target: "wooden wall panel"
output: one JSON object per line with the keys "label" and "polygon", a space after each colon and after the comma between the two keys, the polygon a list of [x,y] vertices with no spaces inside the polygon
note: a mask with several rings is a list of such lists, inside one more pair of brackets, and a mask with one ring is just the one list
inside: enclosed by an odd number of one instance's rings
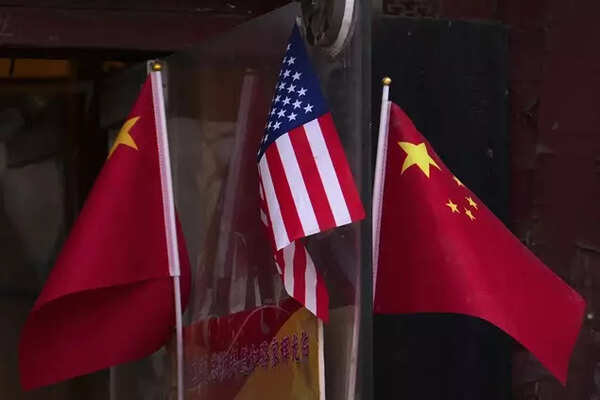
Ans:
{"label": "wooden wall panel", "polygon": [[143,2],[131,0],[85,2],[49,0],[40,2],[28,1],[14,2],[4,1],[0,2],[0,47],[111,49],[122,49],[162,51],[173,51],[187,48],[216,33],[225,31],[253,17],[271,10],[289,2],[289,0],[277,0],[246,2],[220,2],[214,1],[194,2],[186,0],[181,2],[169,2],[162,0],[155,2]]}

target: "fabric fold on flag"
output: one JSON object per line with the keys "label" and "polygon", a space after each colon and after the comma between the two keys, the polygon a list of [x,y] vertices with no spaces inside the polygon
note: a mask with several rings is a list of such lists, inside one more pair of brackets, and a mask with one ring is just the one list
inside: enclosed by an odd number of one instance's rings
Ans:
{"label": "fabric fold on flag", "polygon": [[[109,155],[90,193],[22,330],[19,348],[19,363],[21,383],[25,389],[32,389],[143,357],[159,349],[171,336],[175,322],[173,284],[170,275],[163,206],[156,126],[152,90],[153,80],[148,77],[133,108],[110,150]],[[187,304],[190,286],[190,266],[183,236],[178,223],[177,230],[181,275],[182,304]]]}
{"label": "fabric fold on flag", "polygon": [[[317,269],[303,242],[303,239],[298,239],[281,250],[276,250],[273,245],[274,262],[283,282],[285,291],[298,302],[323,321],[328,321],[329,317],[329,295],[323,277]],[[266,202],[262,185],[259,188],[261,204],[259,212],[261,220],[273,243],[274,243],[272,225],[266,211]]]}
{"label": "fabric fold on flag", "polygon": [[326,320],[328,311],[328,296],[323,280],[304,245],[299,239],[362,219],[365,214],[352,174],[330,112],[321,91],[318,79],[312,67],[298,28],[294,26],[285,54],[262,141],[257,156],[262,204],[261,218],[271,233],[276,261],[283,275],[286,291],[322,319]]}
{"label": "fabric fold on flag", "polygon": [[391,103],[388,128],[386,163],[383,169],[383,187],[376,187],[373,191],[382,191],[378,265],[374,304],[375,313],[384,314],[419,313],[456,313],[481,318],[495,325],[514,338],[533,353],[562,383],[566,382],[569,359],[579,332],[585,307],[583,298],[557,276],[520,242],[464,183],[449,170],[400,107]]}

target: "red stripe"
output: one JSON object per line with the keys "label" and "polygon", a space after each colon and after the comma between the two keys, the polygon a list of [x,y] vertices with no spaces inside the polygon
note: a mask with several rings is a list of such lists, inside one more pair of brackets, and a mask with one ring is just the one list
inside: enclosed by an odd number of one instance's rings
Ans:
{"label": "red stripe", "polygon": [[346,156],[330,113],[328,113],[318,118],[320,126],[338,178],[352,221],[356,221],[365,217],[365,212],[356,187],[355,182],[348,164]]}
{"label": "red stripe", "polygon": [[306,283],[305,281],[306,259],[306,251],[302,243],[296,243],[293,260],[294,290],[293,297],[299,302],[304,305],[305,303],[305,287]]}
{"label": "red stripe", "polygon": [[316,267],[315,267],[317,275],[316,299],[317,309],[317,317],[323,321],[328,323],[329,315],[329,298],[327,289],[324,282],[323,278]]}
{"label": "red stripe", "polygon": [[325,190],[323,186],[309,142],[303,127],[299,127],[292,130],[289,135],[290,140],[295,153],[306,188],[321,231],[335,227],[335,220],[329,204]]}
{"label": "red stripe", "polygon": [[292,241],[299,237],[303,237],[304,233],[302,227],[295,205],[287,178],[285,174],[282,162],[276,145],[270,145],[265,154],[273,185],[282,216],[283,221],[289,240]]}

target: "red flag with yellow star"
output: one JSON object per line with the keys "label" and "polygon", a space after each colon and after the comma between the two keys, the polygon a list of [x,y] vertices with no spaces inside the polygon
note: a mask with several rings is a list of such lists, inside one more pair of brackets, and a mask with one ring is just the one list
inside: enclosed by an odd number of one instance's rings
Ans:
{"label": "red flag with yellow star", "polygon": [[[174,304],[174,291],[169,268],[159,153],[157,137],[156,107],[162,107],[153,95],[154,80],[149,77],[119,134],[75,224],[59,255],[47,281],[22,330],[19,351],[20,382],[25,389],[31,389],[143,357],[159,349],[168,339],[172,333],[175,321]],[[182,303],[186,304],[189,291],[189,261],[180,229],[178,246],[181,266]]]}
{"label": "red flag with yellow star", "polygon": [[383,192],[380,211],[379,243],[374,305],[375,312],[383,314],[416,313],[457,313],[481,318],[492,323],[517,340],[528,349],[562,382],[566,381],[569,359],[581,325],[585,304],[582,298],[530,252],[444,164],[427,141],[400,108],[392,103],[390,108],[387,143],[386,160],[384,166],[383,186],[375,189]]}

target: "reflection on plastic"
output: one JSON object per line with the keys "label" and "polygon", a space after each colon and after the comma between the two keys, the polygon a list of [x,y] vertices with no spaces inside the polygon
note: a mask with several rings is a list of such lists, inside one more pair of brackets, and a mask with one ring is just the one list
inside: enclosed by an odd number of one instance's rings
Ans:
{"label": "reflection on plastic", "polygon": [[[260,219],[256,152],[263,132],[271,98],[290,29],[298,13],[298,3],[293,4],[254,20],[187,53],[179,53],[167,59],[169,75],[168,124],[177,204],[194,270],[194,284],[186,319],[189,326],[216,320],[224,321],[235,315],[265,308],[279,309],[289,302],[272,259],[271,249]],[[359,328],[360,246],[361,232],[357,223],[320,234],[306,242],[315,263],[320,267],[329,290],[331,319],[324,327],[327,399],[351,399],[355,389],[355,363]],[[336,121],[341,140],[354,176],[361,178],[362,169],[365,135],[358,120],[361,114],[355,107],[363,106],[348,96],[348,87],[355,87],[356,77],[341,70],[355,63],[341,62],[316,68]],[[238,378],[233,378],[235,369],[213,374],[214,377],[231,375],[229,382],[239,379],[246,383],[245,390],[239,385],[237,397],[263,399],[266,383],[256,386],[247,384],[263,378],[269,382],[268,391],[280,383],[289,391],[278,398],[287,399],[296,387],[313,387],[297,371],[293,381],[283,379],[279,368],[254,368],[253,375],[242,375],[238,367]],[[204,361],[198,359],[193,367],[190,358],[186,359],[187,398],[220,398],[204,396],[210,386],[196,370]],[[302,355],[302,330],[290,331],[280,337],[279,345],[289,342],[289,351],[292,358],[295,332]],[[187,355],[199,355],[196,340],[200,334],[196,332],[193,340],[188,334],[184,346]],[[213,344],[202,351],[218,354],[224,350]],[[332,75],[353,81],[352,85],[339,79],[332,83]],[[318,350],[319,346],[313,346],[309,334],[310,352]],[[277,360],[270,346],[269,361]],[[299,369],[309,365],[301,358]],[[263,387],[262,391],[251,392],[253,387]],[[262,340],[253,344],[260,351]],[[280,359],[286,355],[280,348],[278,355]],[[242,346],[237,348],[239,358]]]}

